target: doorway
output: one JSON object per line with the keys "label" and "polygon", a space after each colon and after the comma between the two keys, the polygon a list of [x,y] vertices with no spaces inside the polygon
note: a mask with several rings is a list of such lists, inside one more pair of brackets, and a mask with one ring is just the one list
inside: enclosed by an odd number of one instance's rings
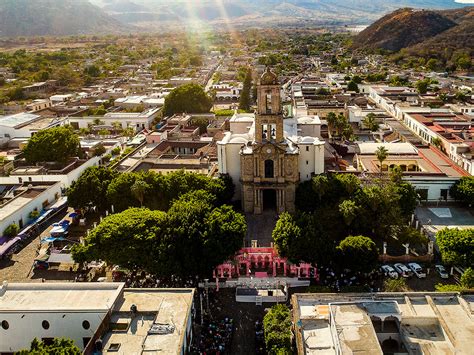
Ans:
{"label": "doorway", "polygon": [[277,202],[277,197],[276,190],[272,189],[264,189],[263,191],[262,189],[263,205],[263,210],[276,210]]}

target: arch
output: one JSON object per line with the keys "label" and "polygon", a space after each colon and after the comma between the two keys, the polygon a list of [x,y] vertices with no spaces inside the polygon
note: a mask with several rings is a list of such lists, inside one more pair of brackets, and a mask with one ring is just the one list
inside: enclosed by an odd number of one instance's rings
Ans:
{"label": "arch", "polygon": [[409,164],[407,168],[407,171],[418,171],[418,168],[416,164]]}
{"label": "arch", "polygon": [[268,159],[264,161],[265,166],[265,170],[264,168],[265,174],[265,178],[273,178],[274,176],[274,162],[272,159]]}
{"label": "arch", "polygon": [[385,340],[384,340],[381,345],[382,345],[382,349],[383,353],[394,353],[399,351],[399,343],[396,339],[390,338]]}
{"label": "arch", "polygon": [[403,164],[401,164],[400,167],[402,171],[407,171],[407,165]]}

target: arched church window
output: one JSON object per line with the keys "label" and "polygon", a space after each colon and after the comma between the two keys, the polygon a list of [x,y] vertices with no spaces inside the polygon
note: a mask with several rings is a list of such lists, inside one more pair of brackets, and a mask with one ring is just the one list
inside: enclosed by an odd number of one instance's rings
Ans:
{"label": "arched church window", "polygon": [[270,159],[266,160],[265,161],[265,178],[273,178],[274,176],[274,161]]}

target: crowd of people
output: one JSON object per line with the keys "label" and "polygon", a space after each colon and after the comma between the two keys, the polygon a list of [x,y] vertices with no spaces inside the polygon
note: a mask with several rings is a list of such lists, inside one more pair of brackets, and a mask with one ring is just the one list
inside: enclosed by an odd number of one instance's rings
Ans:
{"label": "crowd of people", "polygon": [[198,280],[191,277],[186,279],[180,277],[175,275],[165,278],[158,277],[145,271],[140,271],[135,269],[130,271],[121,269],[123,270],[115,270],[112,275],[113,277],[113,281],[118,281],[125,282],[126,287],[137,288],[188,288],[197,287],[198,283]]}
{"label": "crowd of people", "polygon": [[219,321],[212,321],[205,319],[201,328],[201,332],[197,343],[192,347],[191,353],[205,355],[214,354],[218,355],[230,353],[230,347],[234,330],[233,319],[227,317]]}

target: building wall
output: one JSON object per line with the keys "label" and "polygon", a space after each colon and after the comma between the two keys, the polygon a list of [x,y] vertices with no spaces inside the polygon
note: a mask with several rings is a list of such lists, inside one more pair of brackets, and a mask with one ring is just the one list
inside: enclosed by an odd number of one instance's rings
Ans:
{"label": "building wall", "polygon": [[441,194],[442,190],[447,191],[447,201],[452,201],[453,200],[449,194],[449,189],[455,182],[459,180],[458,178],[445,178],[445,179],[437,177],[429,178],[404,177],[404,181],[405,180],[409,182],[414,186],[416,190],[427,190],[427,200],[435,202],[435,201],[439,201],[442,195]]}
{"label": "building wall", "polygon": [[[0,352],[12,352],[30,348],[31,341],[36,337],[40,340],[43,338],[66,337],[74,340],[75,344],[82,350],[84,347],[83,338],[92,338],[96,329],[98,328],[107,312],[100,313],[94,312],[86,313],[88,312],[27,312],[11,312],[0,313],[0,322],[6,320],[9,324],[7,331],[0,327]],[[86,320],[90,323],[90,329],[84,329],[82,323]],[[45,320],[49,322],[49,329],[43,329],[42,323]]]}
{"label": "building wall", "polygon": [[313,174],[317,175],[324,172],[324,145],[304,144],[299,144],[300,150],[298,161],[298,165],[300,181],[306,181],[312,178]]}
{"label": "building wall", "polygon": [[[13,224],[25,226],[29,224],[30,220],[29,214],[34,210],[42,211],[46,206],[51,204],[57,200],[61,195],[61,187],[62,183],[58,182],[47,189],[31,200],[20,209],[13,212],[1,220],[0,221],[0,235],[2,235],[4,231],[9,225]],[[26,182],[29,180],[22,180]],[[9,208],[7,207],[1,207],[4,208]]]}
{"label": "building wall", "polygon": [[218,152],[219,172],[224,174],[228,174],[232,179],[235,186],[235,190],[234,199],[241,199],[242,185],[240,181],[241,174],[240,151],[242,144],[236,143],[228,143],[226,144],[218,144]]}

